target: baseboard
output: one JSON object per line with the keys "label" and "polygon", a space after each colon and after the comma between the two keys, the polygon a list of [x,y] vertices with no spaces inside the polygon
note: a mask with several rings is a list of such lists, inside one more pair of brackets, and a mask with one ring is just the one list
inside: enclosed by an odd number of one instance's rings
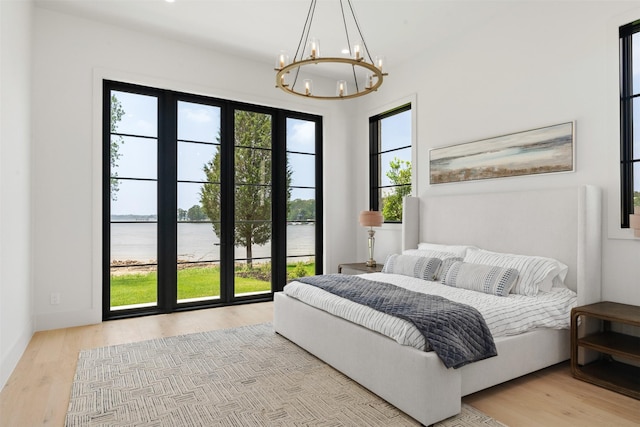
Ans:
{"label": "baseboard", "polygon": [[102,314],[100,310],[91,310],[82,310],[67,312],[48,313],[36,315],[36,331],[40,331],[64,328],[101,323],[102,319]]}
{"label": "baseboard", "polygon": [[2,355],[2,359],[0,363],[0,390],[3,389],[25,351],[30,341],[33,334],[33,326],[30,322],[26,328],[15,343],[10,348],[6,355]]}

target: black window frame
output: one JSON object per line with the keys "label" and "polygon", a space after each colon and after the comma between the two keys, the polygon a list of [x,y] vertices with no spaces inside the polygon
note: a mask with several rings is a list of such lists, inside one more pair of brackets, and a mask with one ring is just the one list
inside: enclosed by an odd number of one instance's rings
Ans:
{"label": "black window frame", "polygon": [[[391,150],[381,151],[381,134],[380,136],[381,121],[385,119],[412,109],[412,101],[395,108],[373,116],[369,118],[369,189],[369,209],[373,211],[377,211],[381,209],[380,191],[384,188],[390,188],[399,187],[398,185],[382,186],[381,165],[381,158],[383,154],[394,151],[410,148],[413,154],[413,139],[409,145],[398,147]],[[383,223],[402,223],[402,221],[389,221],[385,219]],[[414,166],[412,161],[412,170]]]}
{"label": "black window frame", "polygon": [[638,93],[633,94],[633,62],[632,41],[633,35],[640,32],[640,19],[619,28],[620,44],[620,161],[621,221],[621,228],[629,228],[629,215],[633,213],[634,207],[634,175],[633,170],[635,165],[640,163],[640,153],[633,153],[633,143],[634,131],[640,132],[640,129],[634,129],[633,116],[633,105],[634,99],[640,99],[640,87]]}
{"label": "black window frame", "polygon": [[[322,137],[322,116],[181,92],[104,79],[103,83],[102,120],[103,152],[102,215],[102,274],[103,320],[108,320],[145,315],[257,302],[272,301],[274,292],[281,291],[287,280],[287,256],[286,138],[286,119],[293,118],[315,122],[315,179],[316,215],[315,238],[315,274],[322,274],[323,264]],[[220,220],[229,225],[234,225],[234,205],[233,201],[235,184],[233,162],[233,146],[234,112],[240,110],[267,114],[272,116],[272,186],[271,292],[257,295],[234,296],[234,246],[230,244],[221,246],[221,286],[219,299],[190,303],[177,303],[177,183],[177,106],[179,101],[199,103],[220,107],[220,130],[222,141],[220,148],[223,161],[221,172],[228,188],[222,188],[222,200],[228,208],[222,211]],[[158,252],[157,256],[158,274],[158,291],[157,304],[153,306],[112,310],[110,290],[110,251],[111,197],[110,132],[111,91],[121,91],[158,97],[158,127],[157,220]],[[227,226],[222,230],[229,230],[220,237],[222,241],[233,242],[233,227]]]}

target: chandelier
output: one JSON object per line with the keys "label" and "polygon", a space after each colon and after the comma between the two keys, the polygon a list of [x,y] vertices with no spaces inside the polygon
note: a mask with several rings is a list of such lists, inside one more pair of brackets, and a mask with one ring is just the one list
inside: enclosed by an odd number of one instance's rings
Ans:
{"label": "chandelier", "polygon": [[[276,86],[288,93],[309,98],[330,100],[335,99],[349,99],[365,95],[377,90],[382,85],[383,77],[388,74],[383,72],[384,58],[379,56],[372,59],[359,26],[351,0],[346,0],[353,24],[357,30],[359,38],[352,45],[350,40],[344,3],[340,0],[340,5],[346,40],[348,48],[343,50],[344,57],[321,57],[320,52],[320,44],[318,38],[308,38],[315,13],[317,0],[312,0],[309,9],[301,37],[293,59],[289,63],[289,55],[283,51],[278,55],[275,66],[276,76]],[[327,71],[326,75],[334,75],[339,69],[341,74],[335,85],[335,92],[319,85],[315,88],[311,76],[320,74],[323,69]]]}

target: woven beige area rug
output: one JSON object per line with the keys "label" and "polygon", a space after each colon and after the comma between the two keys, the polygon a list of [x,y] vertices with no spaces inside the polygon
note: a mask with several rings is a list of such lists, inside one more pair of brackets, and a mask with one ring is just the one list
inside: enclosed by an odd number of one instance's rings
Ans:
{"label": "woven beige area rug", "polygon": [[[316,426],[420,426],[417,422],[399,410],[315,357],[274,332],[270,323],[238,328],[199,333],[85,350],[80,353],[65,424],[70,426]],[[442,427],[505,426],[471,407],[463,404],[462,413],[435,425]]]}

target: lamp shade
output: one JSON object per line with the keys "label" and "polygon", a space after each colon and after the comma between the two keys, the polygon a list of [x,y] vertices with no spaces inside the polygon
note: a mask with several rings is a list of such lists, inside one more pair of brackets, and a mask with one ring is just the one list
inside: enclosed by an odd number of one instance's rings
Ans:
{"label": "lamp shade", "polygon": [[634,214],[631,214],[629,217],[630,222],[630,226],[634,231],[634,236],[640,238],[640,206],[635,206],[634,210]]}
{"label": "lamp shade", "polygon": [[381,226],[383,222],[383,217],[380,211],[362,211],[359,217],[359,221],[362,226],[369,227],[377,227]]}

